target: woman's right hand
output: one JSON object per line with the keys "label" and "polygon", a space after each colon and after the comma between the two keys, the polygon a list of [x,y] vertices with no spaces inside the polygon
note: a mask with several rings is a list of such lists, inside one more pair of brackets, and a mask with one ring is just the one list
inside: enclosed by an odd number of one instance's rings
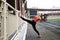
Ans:
{"label": "woman's right hand", "polygon": [[21,17],[21,15],[22,14],[18,13],[18,17]]}

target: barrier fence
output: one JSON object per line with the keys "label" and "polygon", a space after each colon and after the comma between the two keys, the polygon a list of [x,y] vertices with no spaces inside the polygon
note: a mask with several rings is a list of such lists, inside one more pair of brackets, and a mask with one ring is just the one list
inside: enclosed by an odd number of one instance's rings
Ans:
{"label": "barrier fence", "polygon": [[[18,10],[8,3],[7,4],[6,0],[1,0],[0,3],[1,1],[0,6],[1,4],[0,9],[0,40],[7,40],[12,38],[12,37],[17,35],[19,31],[18,28],[20,28],[20,26],[24,23],[23,20],[21,20],[18,16],[19,11],[21,14],[21,12],[22,11]],[[9,8],[11,9],[13,10],[9,10]],[[14,13],[14,14],[13,15],[13,13]]]}

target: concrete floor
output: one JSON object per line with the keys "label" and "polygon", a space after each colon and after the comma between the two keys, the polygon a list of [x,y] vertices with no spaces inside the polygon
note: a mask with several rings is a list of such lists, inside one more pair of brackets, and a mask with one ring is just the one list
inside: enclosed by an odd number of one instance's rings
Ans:
{"label": "concrete floor", "polygon": [[51,31],[55,29],[52,29],[52,30],[48,28],[48,25],[46,25],[43,23],[37,23],[36,27],[40,33],[41,34],[41,38],[37,38],[37,35],[30,24],[28,24],[28,28],[26,38],[26,40],[60,40],[60,34],[56,32]]}

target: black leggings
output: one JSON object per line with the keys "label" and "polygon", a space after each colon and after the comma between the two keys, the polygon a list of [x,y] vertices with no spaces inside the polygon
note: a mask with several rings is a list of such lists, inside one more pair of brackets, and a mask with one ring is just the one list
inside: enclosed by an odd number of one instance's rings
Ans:
{"label": "black leggings", "polygon": [[20,18],[27,22],[31,24],[35,32],[39,35],[41,34],[37,31],[37,30],[35,26],[36,24],[37,23],[33,21],[35,20],[29,20],[22,17]]}

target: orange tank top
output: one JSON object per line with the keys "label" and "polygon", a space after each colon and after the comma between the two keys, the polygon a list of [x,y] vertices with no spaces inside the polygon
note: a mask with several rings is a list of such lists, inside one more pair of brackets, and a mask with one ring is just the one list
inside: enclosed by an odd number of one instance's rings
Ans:
{"label": "orange tank top", "polygon": [[36,23],[39,19],[36,15],[33,19]]}

